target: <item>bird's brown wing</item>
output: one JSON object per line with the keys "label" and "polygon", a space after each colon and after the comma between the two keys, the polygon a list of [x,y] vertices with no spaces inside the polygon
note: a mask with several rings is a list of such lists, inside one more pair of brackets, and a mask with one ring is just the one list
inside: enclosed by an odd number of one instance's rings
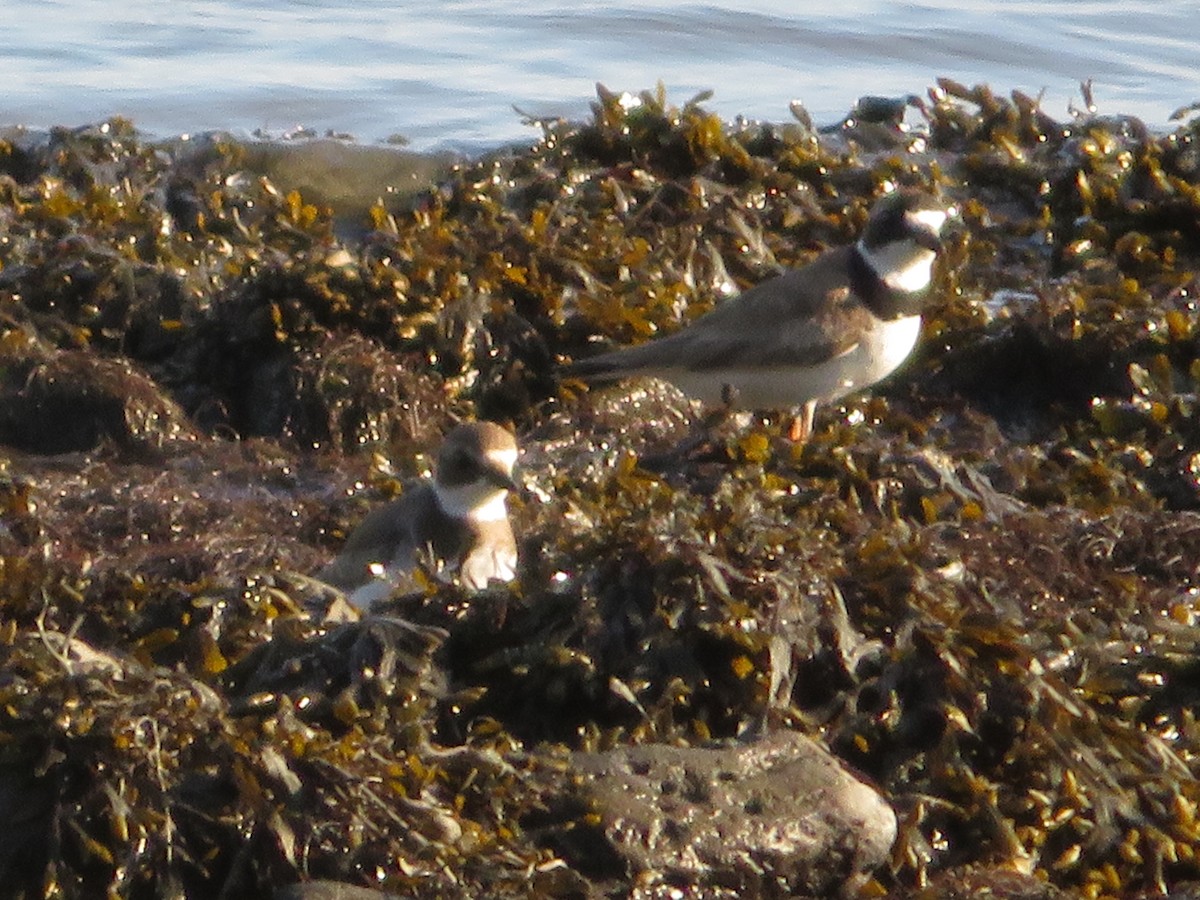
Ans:
{"label": "bird's brown wing", "polygon": [[350,534],[339,555],[318,574],[321,579],[336,586],[347,588],[357,586],[365,580],[368,566],[375,563],[387,564],[406,547],[409,553],[415,545],[412,523],[420,519],[425,507],[432,502],[432,492],[424,482],[417,482],[400,497],[372,510]]}
{"label": "bird's brown wing", "polygon": [[843,288],[829,294],[830,305],[805,318],[781,317],[770,330],[743,328],[722,333],[714,330],[696,334],[675,357],[676,366],[696,371],[728,367],[732,360],[739,360],[741,368],[793,366],[815,366],[850,352],[857,346],[862,332],[871,326],[870,313],[858,303],[850,300],[850,290]]}
{"label": "bird's brown wing", "polygon": [[[638,371],[650,372],[679,367],[698,371],[729,366],[731,357],[742,361],[744,366],[815,365],[851,351],[859,336],[871,323],[870,313],[851,293],[846,283],[849,247],[831,251],[808,266],[759,284],[669,337],[596,358],[599,362],[608,359],[608,368],[616,377]],[[834,285],[821,292],[815,289],[822,284]]]}

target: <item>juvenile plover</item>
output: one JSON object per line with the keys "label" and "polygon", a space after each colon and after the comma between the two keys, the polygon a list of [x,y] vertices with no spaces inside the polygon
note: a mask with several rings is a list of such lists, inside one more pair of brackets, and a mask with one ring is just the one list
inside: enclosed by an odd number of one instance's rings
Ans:
{"label": "juvenile plover", "polygon": [[516,575],[517,547],[505,504],[508,492],[520,490],[512,475],[519,451],[514,436],[503,427],[486,421],[459,425],[447,435],[438,455],[435,477],[415,482],[397,499],[373,510],[350,535],[341,553],[317,575],[323,581],[343,590],[354,605],[362,607],[389,595],[413,567],[417,551],[427,549],[435,562],[457,569],[461,583],[472,590],[483,590],[491,580],[510,581]]}

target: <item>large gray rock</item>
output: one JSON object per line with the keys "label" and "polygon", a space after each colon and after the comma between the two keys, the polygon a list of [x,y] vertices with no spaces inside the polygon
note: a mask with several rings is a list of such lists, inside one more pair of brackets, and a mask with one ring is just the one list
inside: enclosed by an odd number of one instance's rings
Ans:
{"label": "large gray rock", "polygon": [[323,880],[317,880],[290,885],[277,889],[273,894],[273,900],[394,900],[398,895],[350,884]]}
{"label": "large gray rock", "polygon": [[714,748],[682,748],[660,745],[630,747],[599,754],[572,754],[573,769],[584,776],[580,786],[613,849],[633,871],[696,884],[718,885],[770,894],[799,892],[825,894],[859,878],[885,861],[896,835],[896,816],[886,800],[822,747],[800,734],[780,731],[753,743]]}

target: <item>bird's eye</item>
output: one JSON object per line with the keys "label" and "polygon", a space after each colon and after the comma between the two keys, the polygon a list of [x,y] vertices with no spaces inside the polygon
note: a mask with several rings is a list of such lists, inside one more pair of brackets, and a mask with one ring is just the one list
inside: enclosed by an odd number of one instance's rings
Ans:
{"label": "bird's eye", "polygon": [[465,476],[472,476],[478,474],[480,467],[478,461],[471,455],[465,453],[455,454],[453,461],[453,468],[458,472]]}

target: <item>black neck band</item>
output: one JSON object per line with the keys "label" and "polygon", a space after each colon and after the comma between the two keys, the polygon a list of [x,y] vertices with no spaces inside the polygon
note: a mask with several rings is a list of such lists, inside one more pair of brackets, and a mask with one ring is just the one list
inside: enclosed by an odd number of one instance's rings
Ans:
{"label": "black neck band", "polygon": [[888,320],[919,313],[925,290],[914,292],[902,292],[890,288],[875,271],[864,256],[859,246],[855,244],[851,249],[849,265],[849,277],[851,289],[877,317]]}

